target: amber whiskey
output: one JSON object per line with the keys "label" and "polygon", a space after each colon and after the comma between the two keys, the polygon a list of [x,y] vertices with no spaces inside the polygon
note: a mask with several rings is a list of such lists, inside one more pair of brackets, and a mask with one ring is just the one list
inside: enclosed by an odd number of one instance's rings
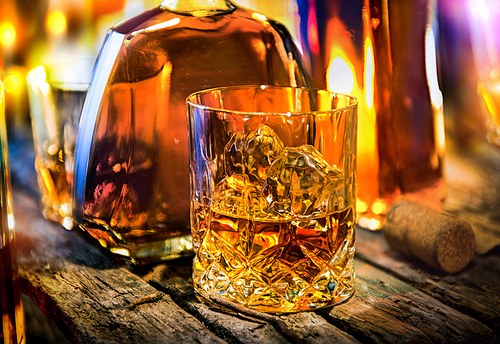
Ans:
{"label": "amber whiskey", "polygon": [[261,220],[257,218],[237,217],[222,210],[196,204],[194,214],[193,239],[197,253],[195,257],[193,276],[195,288],[203,296],[217,295],[235,303],[264,312],[279,313],[301,311],[329,306],[345,300],[353,294],[355,274],[352,265],[354,253],[354,235],[355,215],[352,207],[321,217],[300,221],[280,218]]}
{"label": "amber whiskey", "polygon": [[53,221],[61,222],[66,229],[72,229],[71,208],[71,187],[73,179],[73,172],[67,171],[63,163],[46,163],[39,155],[35,159],[35,168],[37,172],[39,185],[40,189],[43,212],[44,217]]}

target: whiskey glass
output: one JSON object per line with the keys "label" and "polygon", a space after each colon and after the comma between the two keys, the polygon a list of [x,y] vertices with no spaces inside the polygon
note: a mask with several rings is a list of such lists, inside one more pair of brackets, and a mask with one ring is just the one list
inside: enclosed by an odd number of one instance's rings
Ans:
{"label": "whiskey glass", "polygon": [[191,195],[191,225],[195,255],[193,266],[193,279],[196,292],[209,299],[215,297],[255,310],[273,313],[283,313],[317,309],[337,304],[349,298],[354,290],[355,273],[352,264],[354,253],[356,210],[356,160],[357,100],[352,97],[317,89],[265,86],[238,86],[205,90],[192,94],[187,100],[188,113]]}
{"label": "whiskey glass", "polygon": [[35,155],[35,167],[37,174],[43,216],[47,219],[60,223],[67,229],[72,229],[74,224],[72,216],[72,195],[74,155],[79,119],[90,81],[94,59],[78,59],[61,61],[57,63],[37,66],[28,73],[27,80],[31,121],[34,141]]}

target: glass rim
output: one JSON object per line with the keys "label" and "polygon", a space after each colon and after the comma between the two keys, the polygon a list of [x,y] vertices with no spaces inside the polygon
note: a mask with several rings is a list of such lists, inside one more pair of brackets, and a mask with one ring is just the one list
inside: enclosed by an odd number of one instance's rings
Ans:
{"label": "glass rim", "polygon": [[[251,116],[273,115],[302,116],[306,114],[328,114],[347,110],[358,106],[358,102],[357,98],[346,94],[330,91],[325,89],[310,87],[284,86],[264,85],[241,85],[237,86],[228,86],[209,88],[191,93],[186,99],[186,104],[198,109],[226,113]],[[191,100],[198,95],[216,91],[233,90],[242,90],[244,89],[259,89],[263,90],[268,89],[281,89],[304,90],[309,92],[313,91],[317,93],[321,92],[337,96],[341,96],[350,99],[352,103],[348,105],[334,109],[326,110],[283,112],[268,112],[246,111],[232,110],[198,104]]]}
{"label": "glass rim", "polygon": [[[87,91],[90,85],[92,77],[92,72],[95,61],[95,59],[88,57],[83,57],[72,60],[66,59],[58,61],[39,64],[31,68],[28,72],[26,76],[27,81],[32,83],[41,82],[45,82],[54,87],[70,91]],[[76,69],[79,72],[71,72]]]}

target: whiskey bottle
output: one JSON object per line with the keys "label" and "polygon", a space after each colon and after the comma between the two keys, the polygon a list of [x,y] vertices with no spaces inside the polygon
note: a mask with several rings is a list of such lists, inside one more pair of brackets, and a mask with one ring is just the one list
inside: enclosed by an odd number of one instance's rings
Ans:
{"label": "whiskey bottle", "polygon": [[192,253],[189,213],[190,208],[187,117],[185,99],[192,92],[219,86],[249,85],[308,86],[310,82],[299,53],[287,29],[281,24],[260,13],[236,6],[231,1],[185,0],[164,0],[160,6],[116,25],[109,31],[97,60],[87,98],[83,108],[75,155],[74,199],[74,217],[81,227],[112,252],[124,259],[136,264],[173,258]]}

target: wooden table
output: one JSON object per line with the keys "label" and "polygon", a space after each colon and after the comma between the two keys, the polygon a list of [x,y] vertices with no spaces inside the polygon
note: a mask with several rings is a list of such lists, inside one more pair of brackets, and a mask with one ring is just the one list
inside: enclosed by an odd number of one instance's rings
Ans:
{"label": "wooden table", "polygon": [[407,259],[389,248],[380,232],[372,232],[357,228],[355,267],[357,274],[355,295],[346,303],[329,309],[282,316],[256,316],[232,311],[199,301],[191,284],[191,257],[136,269],[119,262],[79,230],[69,231],[42,218],[37,200],[37,189],[33,166],[33,154],[29,140],[11,142],[11,167],[14,190],[14,203],[17,228],[19,268],[23,291],[48,318],[52,319],[69,340],[75,343],[335,343],[500,343],[500,151],[487,146],[473,154],[459,156],[450,153],[447,158],[446,171],[449,187],[445,210],[470,222],[476,233],[478,247],[473,260],[465,270],[456,274],[441,274],[417,261]]}

